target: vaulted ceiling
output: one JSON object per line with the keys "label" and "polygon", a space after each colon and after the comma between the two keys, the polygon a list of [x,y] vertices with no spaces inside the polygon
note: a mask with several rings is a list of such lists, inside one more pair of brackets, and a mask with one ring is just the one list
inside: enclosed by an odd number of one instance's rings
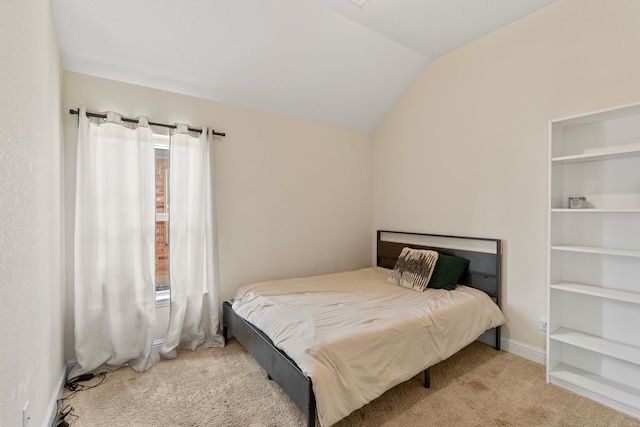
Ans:
{"label": "vaulted ceiling", "polygon": [[64,69],[96,76],[369,132],[375,130],[417,78],[435,58],[554,2],[549,0],[368,0],[362,6],[358,0],[52,0],[54,13]]}

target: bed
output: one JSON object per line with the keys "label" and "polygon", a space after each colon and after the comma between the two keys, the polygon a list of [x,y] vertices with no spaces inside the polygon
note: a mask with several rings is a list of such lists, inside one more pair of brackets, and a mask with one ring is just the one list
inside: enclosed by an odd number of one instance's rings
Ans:
{"label": "bed", "polygon": [[[314,277],[271,281],[243,286],[235,293],[233,301],[223,303],[223,332],[225,337],[234,336],[265,370],[269,378],[277,382],[306,416],[308,427],[314,427],[316,411],[322,427],[328,427],[396,385],[424,371],[424,386],[429,387],[429,367],[445,359],[483,335],[491,337],[495,349],[500,350],[500,326],[505,321],[499,309],[500,304],[501,240],[493,239],[387,231],[379,230],[377,234],[377,261],[375,267]],[[454,291],[440,289],[430,289],[420,292],[388,284],[399,257],[404,257],[407,249],[437,251],[441,260],[448,255],[469,261]]]}

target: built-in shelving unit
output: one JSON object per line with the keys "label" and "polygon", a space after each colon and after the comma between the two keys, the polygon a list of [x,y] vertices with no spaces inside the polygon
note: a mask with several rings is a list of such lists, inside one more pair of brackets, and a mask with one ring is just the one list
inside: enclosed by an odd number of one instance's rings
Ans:
{"label": "built-in shelving unit", "polygon": [[[640,103],[585,115],[550,121],[549,221],[548,282],[547,381],[569,389],[634,416],[640,419],[640,265]],[[568,197],[586,197],[586,208],[569,209]]]}

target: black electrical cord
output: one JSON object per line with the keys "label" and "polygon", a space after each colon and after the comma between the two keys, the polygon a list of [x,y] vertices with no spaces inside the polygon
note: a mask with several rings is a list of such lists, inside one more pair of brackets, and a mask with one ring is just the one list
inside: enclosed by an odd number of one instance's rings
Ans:
{"label": "black electrical cord", "polygon": [[[75,377],[67,381],[64,386],[70,392],[67,396],[62,398],[57,401],[58,409],[55,427],[68,427],[76,420],[80,417],[71,413],[75,409],[69,404],[60,409],[64,402],[73,398],[79,391],[86,391],[97,387],[103,383],[106,380],[108,372],[101,372],[103,373],[91,374],[86,374]],[[80,384],[98,377],[100,379],[97,383],[90,385]]]}
{"label": "black electrical cord", "polygon": [[73,423],[76,419],[80,418],[76,415],[70,413],[75,409],[70,405],[66,405],[59,413],[56,419],[56,427],[66,427]]}

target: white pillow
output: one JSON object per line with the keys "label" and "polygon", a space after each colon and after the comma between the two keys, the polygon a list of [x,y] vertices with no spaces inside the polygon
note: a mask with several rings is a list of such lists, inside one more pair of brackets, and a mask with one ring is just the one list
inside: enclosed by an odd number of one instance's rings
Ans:
{"label": "white pillow", "polygon": [[430,250],[421,250],[405,247],[402,251],[395,265],[392,273],[387,282],[420,292],[425,290],[432,275],[438,258],[438,252]]}

